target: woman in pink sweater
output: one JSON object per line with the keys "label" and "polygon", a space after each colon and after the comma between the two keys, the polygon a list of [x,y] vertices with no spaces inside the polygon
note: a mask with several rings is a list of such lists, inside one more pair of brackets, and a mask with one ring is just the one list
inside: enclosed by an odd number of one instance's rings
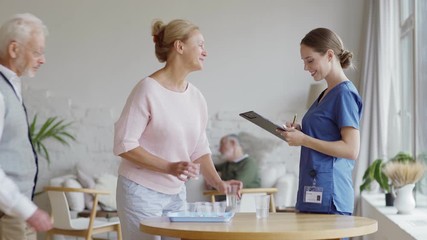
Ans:
{"label": "woman in pink sweater", "polygon": [[160,239],[160,236],[152,236],[142,233],[139,229],[139,221],[150,216],[162,216],[165,212],[182,209],[186,201],[186,189],[184,183],[188,179],[196,175],[196,163],[200,165],[200,170],[206,181],[220,191],[225,192],[229,184],[238,184],[241,188],[241,182],[232,180],[227,182],[222,181],[216,171],[212,162],[206,130],[208,120],[207,105],[203,96],[197,88],[185,79],[190,72],[201,70],[207,54],[204,43],[204,39],[197,26],[187,21],[178,19],[165,24],[161,21],[155,21],[152,26],[153,40],[155,44],[155,52],[159,61],[166,63],[164,67],[143,79],[136,85],[128,98],[121,115],[115,125],[114,153],[122,158],[119,173],[117,192],[117,204],[124,239]]}

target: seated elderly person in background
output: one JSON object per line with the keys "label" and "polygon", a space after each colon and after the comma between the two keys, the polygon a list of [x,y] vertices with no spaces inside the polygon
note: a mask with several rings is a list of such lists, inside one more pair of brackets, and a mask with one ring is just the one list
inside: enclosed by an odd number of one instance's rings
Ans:
{"label": "seated elderly person in background", "polygon": [[259,171],[258,166],[256,161],[243,152],[240,142],[239,137],[235,134],[230,134],[221,138],[219,151],[220,151],[222,159],[227,160],[223,163],[215,166],[221,177],[224,181],[233,179],[243,181],[243,188],[260,188],[260,180],[258,172]]}

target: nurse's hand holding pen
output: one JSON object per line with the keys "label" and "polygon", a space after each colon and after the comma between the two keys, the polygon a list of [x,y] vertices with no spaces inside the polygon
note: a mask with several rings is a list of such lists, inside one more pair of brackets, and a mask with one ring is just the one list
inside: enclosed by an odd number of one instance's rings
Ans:
{"label": "nurse's hand holding pen", "polygon": [[289,146],[299,146],[303,145],[304,139],[308,136],[301,132],[301,125],[297,123],[296,124],[296,119],[297,115],[295,114],[293,119],[292,122],[286,122],[284,125],[285,131],[279,129],[276,131],[279,131],[281,135],[285,138]]}

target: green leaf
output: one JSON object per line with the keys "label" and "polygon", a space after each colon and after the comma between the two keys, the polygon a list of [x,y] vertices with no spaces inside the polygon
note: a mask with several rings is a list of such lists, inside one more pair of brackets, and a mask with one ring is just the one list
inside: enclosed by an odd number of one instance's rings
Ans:
{"label": "green leaf", "polygon": [[69,141],[76,141],[76,138],[69,132],[69,128],[73,122],[65,123],[63,119],[59,119],[56,116],[47,118],[47,120],[43,123],[39,129],[36,128],[38,127],[37,120],[37,113],[33,119],[30,125],[29,130],[35,151],[42,156],[45,157],[50,165],[50,158],[49,151],[44,144],[45,140],[52,139],[64,145],[69,145]]}
{"label": "green leaf", "polygon": [[45,144],[41,144],[41,147],[42,151],[40,152],[42,156],[44,156],[46,159],[47,161],[49,165],[50,163],[50,158],[47,148],[43,145]]}
{"label": "green leaf", "polygon": [[390,187],[388,183],[389,179],[388,178],[382,171],[384,164],[382,159],[377,159],[366,169],[362,179],[363,181],[359,188],[361,192],[364,190],[369,190],[373,181],[377,181],[380,187],[381,188],[386,192],[390,192]]}
{"label": "green leaf", "polygon": [[364,190],[370,190],[370,186],[372,181],[372,179],[368,178],[366,178],[360,186],[360,192],[362,192]]}
{"label": "green leaf", "polygon": [[374,163],[373,170],[373,177],[378,183],[381,189],[382,188],[385,192],[389,192],[390,191],[388,181],[388,177],[384,174],[382,170],[384,165],[382,161],[382,160],[377,159]]}

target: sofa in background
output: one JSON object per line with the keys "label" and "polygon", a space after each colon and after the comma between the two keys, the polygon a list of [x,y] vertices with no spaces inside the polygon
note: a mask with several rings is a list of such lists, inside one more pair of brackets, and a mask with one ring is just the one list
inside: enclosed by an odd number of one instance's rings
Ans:
{"label": "sofa in background", "polygon": [[[271,138],[262,138],[246,132],[242,132],[238,134],[240,139],[243,150],[258,161],[262,188],[269,188],[273,187],[278,189],[278,191],[275,195],[275,202],[277,208],[293,207],[296,201],[297,181],[297,175],[299,159],[299,148],[287,146],[282,140]],[[191,179],[186,183],[187,189],[187,201],[191,202],[204,201],[209,201],[209,197],[202,195],[206,188],[203,177],[199,177],[198,179]],[[219,163],[219,156],[214,154],[213,157],[215,163]]]}
{"label": "sofa in background", "polygon": [[[86,188],[107,191],[111,194],[107,195],[99,195],[99,203],[98,210],[109,211],[116,211],[117,207],[116,202],[116,198],[117,176],[107,173],[101,174],[98,176],[93,176],[89,175],[82,170],[77,168],[77,173],[57,177],[50,179],[50,186],[60,187],[77,188]],[[65,194],[71,211],[76,214],[85,210],[91,210],[93,203],[93,197],[91,194],[87,194],[80,192],[71,192]]]}

